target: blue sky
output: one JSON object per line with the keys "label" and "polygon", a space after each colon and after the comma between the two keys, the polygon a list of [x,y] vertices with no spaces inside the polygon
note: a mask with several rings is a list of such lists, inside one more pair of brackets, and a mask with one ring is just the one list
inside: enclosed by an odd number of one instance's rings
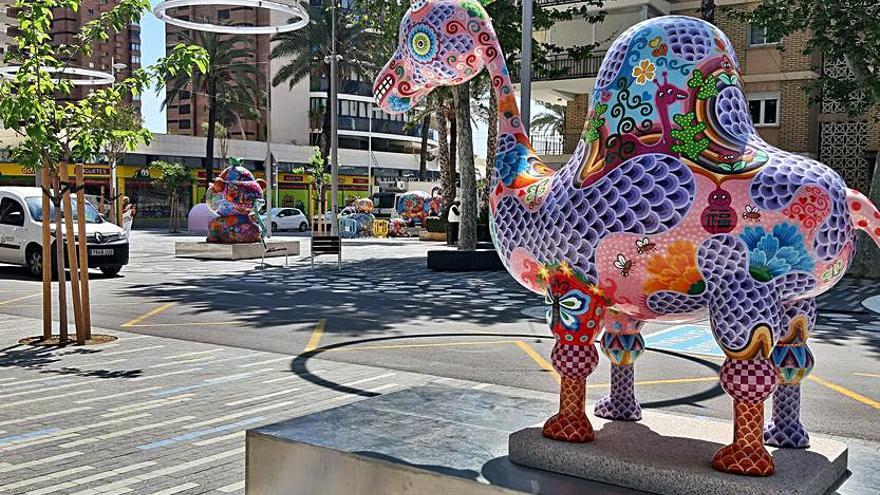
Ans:
{"label": "blue sky", "polygon": [[[150,12],[141,19],[141,38],[142,66],[148,66],[154,63],[161,57],[165,55],[165,25]],[[142,99],[142,111],[146,126],[151,132],[166,133],[166,122],[165,113],[160,110],[164,95],[164,88],[160,95],[156,95],[155,89],[146,91]],[[151,0],[151,5],[155,6],[162,0]]]}

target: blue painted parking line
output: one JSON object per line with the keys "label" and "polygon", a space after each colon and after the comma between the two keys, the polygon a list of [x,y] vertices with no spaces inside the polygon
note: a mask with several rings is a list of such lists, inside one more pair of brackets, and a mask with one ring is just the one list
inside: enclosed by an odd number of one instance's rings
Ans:
{"label": "blue painted parking line", "polygon": [[646,345],[651,348],[655,349],[724,358],[725,355],[716,342],[711,330],[707,325],[684,324],[660,331],[645,337]]}
{"label": "blue painted parking line", "polygon": [[262,416],[247,419],[240,421],[204,430],[201,430],[159,441],[139,446],[138,448],[142,450],[149,450],[174,444],[180,442],[188,441],[212,434],[232,430],[244,426],[263,421],[267,418]]}
{"label": "blue painted parking line", "polygon": [[17,435],[0,438],[0,445],[28,440],[32,440],[51,435],[60,430],[57,428],[48,428]]}

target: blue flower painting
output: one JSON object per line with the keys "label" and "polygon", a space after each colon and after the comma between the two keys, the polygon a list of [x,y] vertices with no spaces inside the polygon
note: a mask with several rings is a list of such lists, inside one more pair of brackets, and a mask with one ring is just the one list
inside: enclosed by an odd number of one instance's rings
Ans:
{"label": "blue flower painting", "polygon": [[411,101],[409,97],[403,98],[399,97],[395,95],[389,95],[388,102],[392,110],[402,112],[409,110],[411,106]]}
{"label": "blue flower painting", "polygon": [[496,170],[504,184],[510,186],[517,176],[529,167],[528,157],[529,151],[523,144],[517,143],[513,135],[507,134],[503,134],[499,139],[498,151],[496,157]]}
{"label": "blue flower painting", "polygon": [[762,226],[746,227],[740,236],[747,246],[750,253],[749,266],[750,272],[755,279],[762,281],[768,281],[792,271],[813,271],[815,262],[807,252],[803,236],[795,225],[791,223],[785,222],[774,226],[771,232],[767,232]]}

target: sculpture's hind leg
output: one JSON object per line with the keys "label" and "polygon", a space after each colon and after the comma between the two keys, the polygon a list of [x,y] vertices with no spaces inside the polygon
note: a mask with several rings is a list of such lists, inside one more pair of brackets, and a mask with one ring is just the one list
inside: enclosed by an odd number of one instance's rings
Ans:
{"label": "sculpture's hind leg", "polygon": [[780,335],[782,336],[774,349],[772,357],[775,365],[779,384],[773,396],[772,418],[765,428],[764,434],[765,442],[769,445],[786,448],[809,448],[809,435],[800,421],[800,382],[809,375],[814,363],[812,354],[807,346],[807,339],[816,321],[816,304],[814,299],[806,299],[788,305],[783,316]]}
{"label": "sculpture's hind leg", "polygon": [[610,393],[598,401],[595,407],[595,416],[614,420],[635,421],[642,419],[641,408],[634,392],[634,364],[644,351],[644,340],[640,333],[643,323],[622,313],[610,312],[606,315],[605,333],[601,340],[601,348],[611,362],[611,386]]}
{"label": "sculpture's hind leg", "polygon": [[779,291],[774,283],[756,281],[749,272],[749,252],[744,243],[732,236],[718,235],[706,241],[700,249],[698,256],[700,269],[706,281],[706,292],[713,334],[727,356],[720,373],[721,386],[734,401],[734,442],[718,450],[713,456],[713,466],[718,470],[730,473],[766,477],[774,472],[773,459],[764,446],[763,426],[764,422],[764,401],[774,390],[776,383],[775,369],[770,358],[774,337],[772,329],[777,327],[781,314]]}

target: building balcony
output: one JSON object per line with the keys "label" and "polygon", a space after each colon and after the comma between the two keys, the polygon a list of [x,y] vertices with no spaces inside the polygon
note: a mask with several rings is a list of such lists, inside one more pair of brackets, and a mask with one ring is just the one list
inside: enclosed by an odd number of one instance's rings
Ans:
{"label": "building balcony", "polygon": [[[373,89],[371,83],[363,81],[357,81],[349,80],[342,83],[338,90],[340,94],[344,94],[368,97],[373,98]],[[325,78],[318,78],[312,77],[310,80],[310,91],[315,92],[329,92],[329,80]]]}
{"label": "building balcony", "polygon": [[531,142],[534,150],[540,156],[551,156],[569,155],[573,153],[577,147],[582,135],[581,133],[547,134],[535,133],[531,135]]}
{"label": "building balcony", "polygon": [[[602,62],[604,57],[604,53],[596,53],[582,59],[576,59],[567,54],[559,54],[548,56],[548,62],[545,67],[533,69],[532,81],[547,81],[571,79],[578,79],[595,78],[598,74]],[[520,64],[517,60],[510,68],[510,73],[512,81],[516,83],[520,82]]]}

